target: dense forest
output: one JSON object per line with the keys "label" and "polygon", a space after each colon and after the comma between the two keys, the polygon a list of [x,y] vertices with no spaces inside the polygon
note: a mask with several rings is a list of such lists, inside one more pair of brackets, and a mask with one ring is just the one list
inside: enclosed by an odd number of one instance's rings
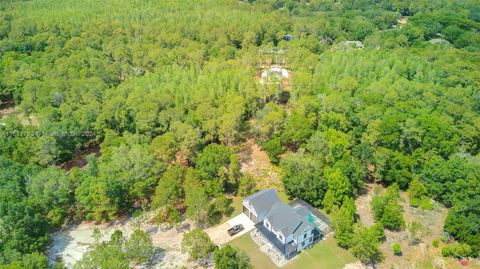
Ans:
{"label": "dense forest", "polygon": [[[395,198],[400,190],[409,192],[413,206],[428,208],[430,197],[449,208],[444,230],[467,250],[464,256],[478,256],[480,248],[480,4],[474,0],[397,1],[263,0],[138,1],[134,0],[102,1],[2,1],[0,8],[0,108],[14,106],[21,112],[0,118],[0,268],[47,268],[47,260],[43,254],[53,232],[66,222],[80,220],[111,221],[138,210],[161,209],[163,221],[175,223],[186,217],[205,227],[216,223],[228,209],[227,194],[251,191],[253,179],[241,174],[235,147],[248,134],[254,136],[273,162],[282,168],[285,192],[335,214],[336,238],[339,245],[350,249],[363,261],[374,261],[376,257],[363,253],[358,238],[377,237],[379,229],[403,229]],[[292,73],[291,87],[261,85],[256,79],[260,48],[280,47],[285,50],[287,67]],[[386,194],[378,195],[373,205],[378,225],[371,229],[355,227],[353,199],[369,181],[389,186]],[[88,155],[88,166],[65,171],[61,165],[97,144],[100,153]],[[347,41],[361,41],[365,47],[356,49],[343,45]],[[408,16],[408,24],[397,23],[404,16]],[[108,250],[112,243],[106,243],[101,247]],[[95,262],[95,254],[86,257]]]}

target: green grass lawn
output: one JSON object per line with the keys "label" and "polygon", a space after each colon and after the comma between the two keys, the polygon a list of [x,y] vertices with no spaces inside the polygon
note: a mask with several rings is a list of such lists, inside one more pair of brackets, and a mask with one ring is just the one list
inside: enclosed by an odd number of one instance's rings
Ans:
{"label": "green grass lawn", "polygon": [[352,263],[356,261],[356,260],[350,252],[341,248],[337,246],[335,241],[331,235],[325,240],[319,242],[312,248],[302,252],[297,258],[290,263],[283,267],[287,269],[302,268],[330,269],[343,268],[345,264]]}
{"label": "green grass lawn", "polygon": [[[282,268],[289,269],[313,268],[320,269],[331,269],[342,268],[346,264],[351,263],[356,261],[354,257],[347,251],[338,247],[332,237],[330,237],[325,240],[319,242],[310,249],[302,251],[297,257]],[[253,268],[266,269],[278,269],[264,253],[260,251],[258,245],[253,241],[248,233],[228,243],[232,246],[242,250],[249,256]]]}
{"label": "green grass lawn", "polygon": [[277,268],[269,258],[262,252],[260,250],[258,246],[251,238],[249,233],[247,233],[235,239],[228,243],[230,245],[237,248],[242,250],[249,256],[251,264],[252,264],[253,268],[266,269],[272,269]]}

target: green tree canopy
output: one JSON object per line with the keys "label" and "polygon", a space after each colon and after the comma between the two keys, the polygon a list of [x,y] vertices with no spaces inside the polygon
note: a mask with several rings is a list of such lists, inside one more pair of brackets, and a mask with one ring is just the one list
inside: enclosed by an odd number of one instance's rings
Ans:
{"label": "green tree canopy", "polygon": [[189,232],[184,234],[181,245],[182,251],[188,253],[190,259],[196,261],[205,258],[214,251],[216,247],[211,241],[207,233],[197,228],[196,228]]}
{"label": "green tree canopy", "polygon": [[234,248],[229,245],[223,247],[215,250],[214,255],[215,269],[248,269],[253,267],[250,265],[248,256],[244,253]]}
{"label": "green tree canopy", "polygon": [[378,238],[374,229],[360,226],[356,229],[353,240],[352,251],[353,255],[365,263],[374,264],[379,262],[383,260],[383,256],[379,247],[379,243]]}
{"label": "green tree canopy", "polygon": [[183,188],[185,175],[185,169],[178,165],[172,165],[165,171],[160,180],[157,186],[154,198],[153,197],[152,205],[155,207],[164,206],[169,204],[172,205],[179,203],[184,196],[184,192]]}

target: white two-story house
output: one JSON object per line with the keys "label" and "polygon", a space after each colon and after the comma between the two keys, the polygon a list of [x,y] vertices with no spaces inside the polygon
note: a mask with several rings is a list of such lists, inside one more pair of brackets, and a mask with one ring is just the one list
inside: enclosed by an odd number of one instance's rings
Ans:
{"label": "white two-story house", "polygon": [[313,222],[309,220],[310,212],[303,206],[299,206],[295,208],[282,203],[273,189],[266,189],[244,199],[243,204],[243,213],[249,217],[256,224],[255,227],[288,259],[294,256],[303,249],[308,247],[315,243],[319,236],[319,232]]}

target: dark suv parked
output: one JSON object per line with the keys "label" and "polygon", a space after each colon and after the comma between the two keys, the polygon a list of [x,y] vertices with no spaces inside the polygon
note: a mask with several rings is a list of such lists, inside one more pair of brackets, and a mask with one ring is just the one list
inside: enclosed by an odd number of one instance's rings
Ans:
{"label": "dark suv parked", "polygon": [[232,236],[238,233],[244,229],[243,225],[241,224],[239,224],[232,227],[233,228],[228,229],[228,233],[231,237]]}

